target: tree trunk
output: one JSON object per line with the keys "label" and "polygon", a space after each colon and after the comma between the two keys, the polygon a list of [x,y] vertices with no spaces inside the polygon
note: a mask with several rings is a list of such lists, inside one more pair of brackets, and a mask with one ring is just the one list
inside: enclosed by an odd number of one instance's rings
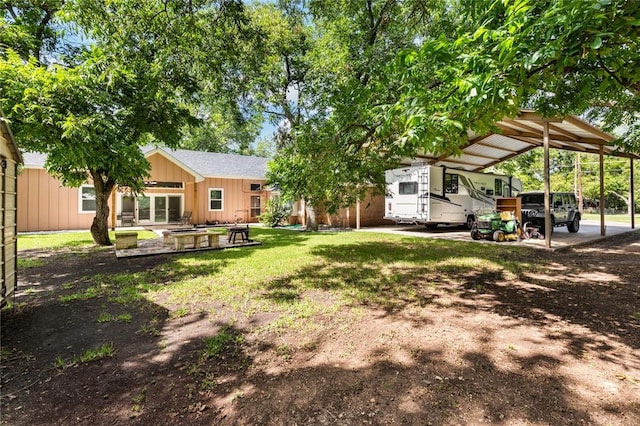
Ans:
{"label": "tree trunk", "polygon": [[106,193],[99,193],[96,187],[96,215],[94,218],[90,229],[94,242],[99,245],[107,246],[112,245],[109,237],[108,220],[110,210],[108,204],[110,192]]}
{"label": "tree trunk", "polygon": [[316,231],[318,230],[318,225],[316,215],[316,211],[315,206],[313,206],[310,202],[306,202],[305,204],[306,216],[307,216],[306,225],[307,230]]}
{"label": "tree trunk", "polygon": [[106,246],[112,245],[109,236],[108,220],[110,211],[108,203],[110,195],[115,185],[116,184],[107,178],[105,183],[102,179],[102,174],[92,171],[91,174],[93,178],[96,200],[96,214],[94,218],[90,229],[94,242],[99,245]]}
{"label": "tree trunk", "polygon": [[629,216],[631,213],[631,206],[629,198],[626,197],[613,191],[610,192],[610,193],[616,196],[623,201],[627,207]]}

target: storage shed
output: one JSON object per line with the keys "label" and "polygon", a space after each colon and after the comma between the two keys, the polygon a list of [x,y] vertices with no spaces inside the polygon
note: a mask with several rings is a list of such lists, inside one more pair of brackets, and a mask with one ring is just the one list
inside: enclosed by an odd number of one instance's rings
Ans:
{"label": "storage shed", "polygon": [[1,110],[0,111],[0,206],[2,215],[0,225],[0,233],[1,269],[0,273],[1,283],[1,296],[0,305],[4,305],[16,288],[17,282],[17,181],[18,167],[23,161],[8,124]]}

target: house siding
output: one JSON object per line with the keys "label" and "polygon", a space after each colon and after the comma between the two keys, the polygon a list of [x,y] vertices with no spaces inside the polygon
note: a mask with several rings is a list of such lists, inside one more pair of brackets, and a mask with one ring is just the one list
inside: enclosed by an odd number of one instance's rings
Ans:
{"label": "house siding", "polygon": [[89,229],[96,213],[79,213],[79,188],[64,187],[60,181],[50,176],[44,169],[30,168],[24,168],[18,177],[18,210],[25,213],[20,214],[18,218],[18,231],[22,232]]}
{"label": "house siding", "polygon": [[159,153],[157,153],[148,157],[147,159],[151,166],[150,172],[151,178],[149,179],[156,181],[189,183],[195,181],[194,176]]}
{"label": "house siding", "polygon": [[[250,218],[251,206],[251,196],[261,196],[261,212],[263,212],[265,204],[269,197],[268,191],[251,191],[251,184],[259,184],[264,187],[265,180],[261,179],[240,179],[218,178],[206,178],[204,181],[197,184],[195,193],[198,201],[198,208],[193,210],[196,211],[196,217],[200,223],[213,222],[223,223],[244,222],[258,222],[258,218]],[[223,211],[209,211],[209,188],[219,188],[223,190]]]}
{"label": "house siding", "polygon": [[[373,195],[370,191],[360,203],[360,226],[364,227],[393,224],[393,222],[384,219],[385,199],[385,195]],[[319,224],[324,224],[332,226],[357,228],[357,206],[353,205],[348,208],[344,208],[331,215],[322,210],[317,213],[317,220]],[[299,203],[289,223],[296,223],[305,224],[305,214],[302,203]]]}
{"label": "house siding", "polygon": [[[182,182],[182,188],[148,187],[144,192],[145,196],[182,195],[181,215],[187,211],[192,212],[191,224],[200,224],[216,221],[222,223],[230,223],[236,221],[258,222],[256,218],[250,218],[251,204],[251,196],[260,196],[262,211],[269,196],[267,191],[251,191],[251,184],[264,185],[265,179],[225,178],[203,178],[195,175],[188,165],[181,166],[180,162],[175,162],[160,153],[155,153],[146,158],[151,166],[150,175],[146,180],[158,182]],[[31,166],[24,169],[18,179],[19,192],[18,207],[22,213],[18,219],[18,231],[23,232],[89,229],[96,213],[80,213],[79,198],[80,189],[63,187],[60,181],[51,177],[44,168]],[[112,227],[120,226],[119,216],[122,212],[122,197],[124,193],[118,192],[109,197],[110,214],[108,223]],[[222,188],[224,192],[223,211],[209,211],[208,188]],[[154,224],[155,219],[140,222],[139,225]],[[139,212],[135,211],[137,219]],[[168,224],[166,220],[162,224]]]}

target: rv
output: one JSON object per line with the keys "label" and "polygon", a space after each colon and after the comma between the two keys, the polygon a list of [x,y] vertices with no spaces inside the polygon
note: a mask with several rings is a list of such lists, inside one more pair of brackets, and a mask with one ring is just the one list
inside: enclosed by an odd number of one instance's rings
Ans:
{"label": "rv", "polygon": [[434,227],[440,224],[466,225],[470,229],[478,214],[495,209],[495,199],[502,197],[514,197],[523,190],[521,181],[513,177],[494,174],[473,172],[437,166],[426,165],[387,170],[385,174],[387,189],[386,206],[384,218],[399,223],[423,224],[428,227]]}

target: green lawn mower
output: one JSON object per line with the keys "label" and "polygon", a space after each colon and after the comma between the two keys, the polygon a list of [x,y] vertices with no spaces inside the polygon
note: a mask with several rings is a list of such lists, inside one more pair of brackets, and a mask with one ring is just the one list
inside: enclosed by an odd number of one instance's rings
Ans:
{"label": "green lawn mower", "polygon": [[475,240],[486,239],[498,242],[511,241],[515,241],[519,240],[522,233],[521,228],[513,212],[495,212],[479,216],[471,228],[471,238]]}

